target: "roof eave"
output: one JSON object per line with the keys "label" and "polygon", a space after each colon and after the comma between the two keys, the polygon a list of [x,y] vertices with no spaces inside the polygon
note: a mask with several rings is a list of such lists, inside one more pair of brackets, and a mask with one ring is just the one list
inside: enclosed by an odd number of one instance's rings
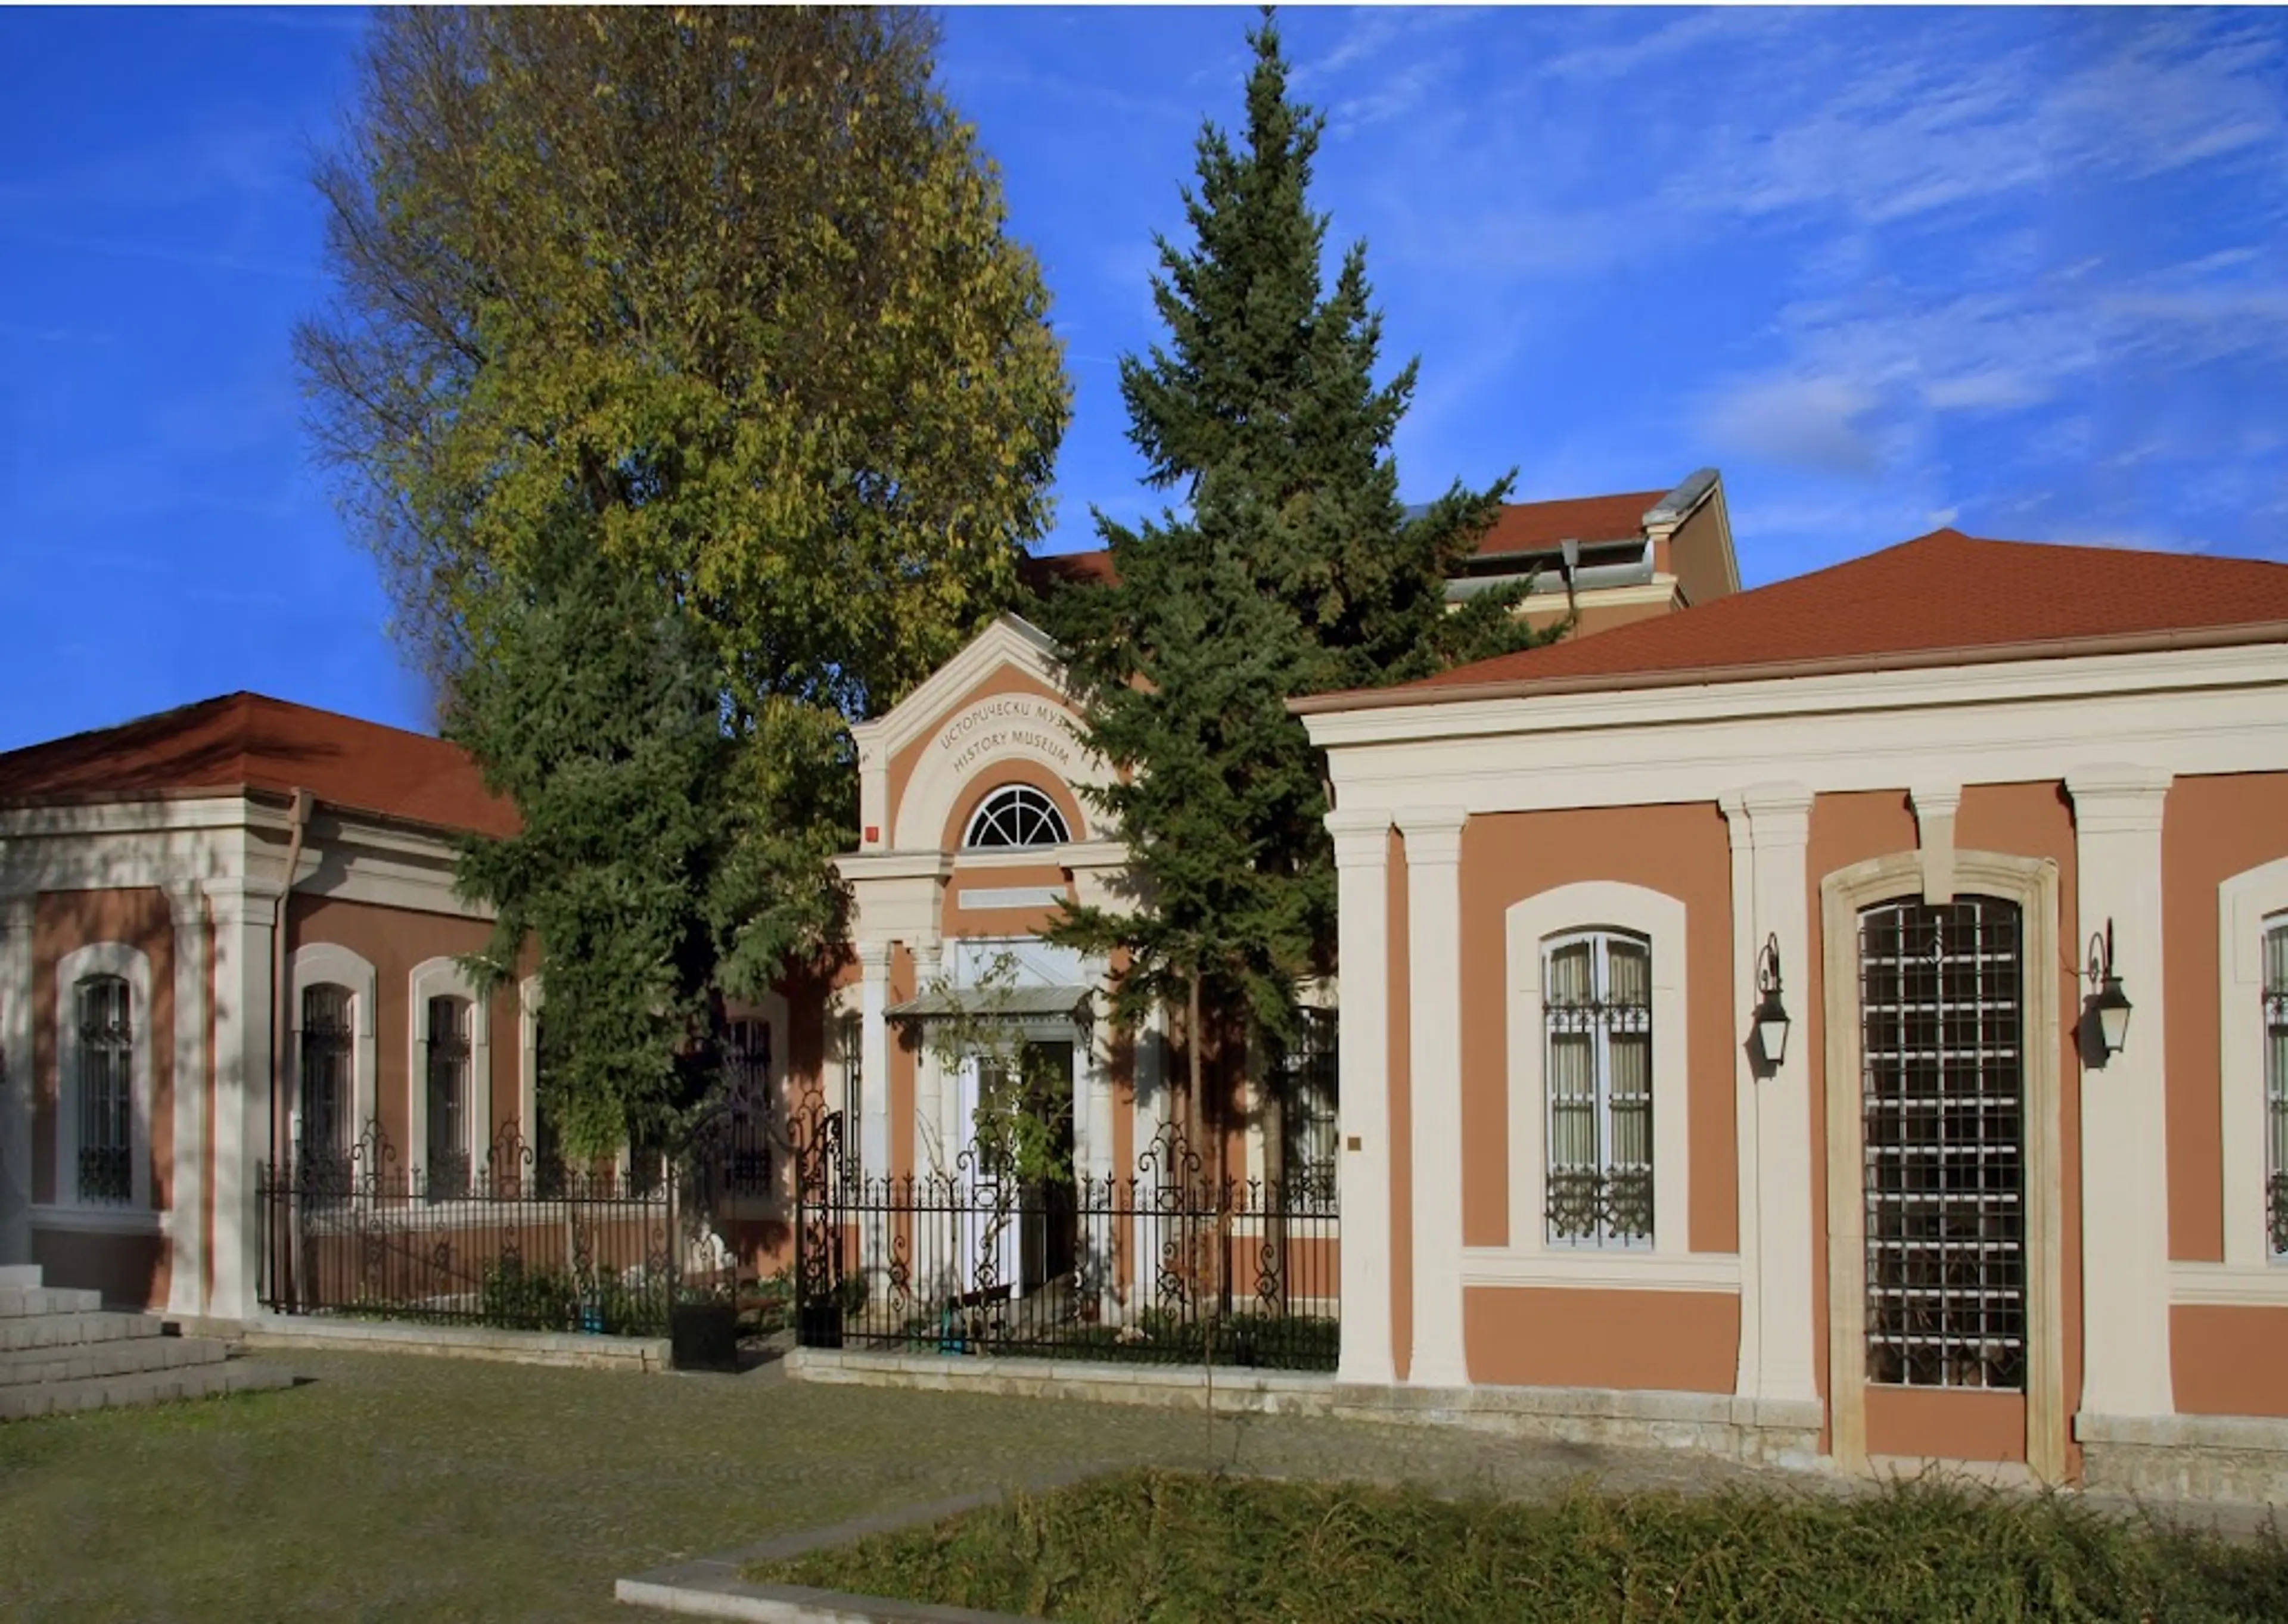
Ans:
{"label": "roof eave", "polygon": [[1291,715],[1307,716],[1575,693],[1632,691],[2077,657],[2093,657],[2288,641],[2288,621],[2268,621],[2236,625],[1851,655],[1727,666],[1503,679],[1374,690],[1350,690],[1301,697],[1286,701]]}

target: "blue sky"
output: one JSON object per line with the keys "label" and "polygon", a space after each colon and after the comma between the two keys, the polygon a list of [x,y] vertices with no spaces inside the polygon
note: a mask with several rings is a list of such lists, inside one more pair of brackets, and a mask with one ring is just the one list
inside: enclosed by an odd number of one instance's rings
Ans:
{"label": "blue sky", "polygon": [[[2288,557],[2288,12],[1857,10],[1291,10],[1282,17],[1301,92],[1331,113],[1317,195],[1339,243],[1365,236],[1393,358],[1420,355],[1421,387],[1397,447],[1409,498],[1516,469],[1521,499],[1665,486],[1707,463],[1724,470],[1744,578],[1755,585],[1950,523],[1978,535]],[[323,291],[306,153],[341,113],[361,19],[355,12],[0,11],[0,749],[242,687],[416,726],[425,701],[388,643],[374,566],[345,534],[303,438],[287,335]],[[1091,544],[1090,507],[1130,519],[1152,506],[1126,441],[1113,359],[1156,337],[1148,293],[1153,231],[1175,229],[1199,118],[1236,118],[1247,11],[959,10],[947,15],[943,80],[1005,172],[1013,230],[1042,255],[1077,399],[1058,472],[1058,550]]]}

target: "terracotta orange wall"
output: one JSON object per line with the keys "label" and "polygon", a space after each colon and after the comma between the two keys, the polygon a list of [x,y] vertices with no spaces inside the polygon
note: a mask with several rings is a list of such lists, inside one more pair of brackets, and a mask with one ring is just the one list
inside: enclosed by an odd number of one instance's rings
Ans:
{"label": "terracotta orange wall", "polygon": [[2218,886],[2236,874],[2288,854],[2288,774],[2250,774],[2180,779],[2166,795],[2162,836],[2166,1074],[2170,1256],[2183,1261],[2220,1262],[2224,1256],[2222,1217]]}
{"label": "terracotta orange wall", "polygon": [[2267,1306],[2175,1305],[2171,1310],[2172,1371],[2176,1409],[2183,1414],[2288,1417],[2288,1308]]}
{"label": "terracotta orange wall", "polygon": [[1689,1162],[1688,1246],[1696,1252],[1737,1251],[1736,1153],[1729,844],[1723,819],[1712,804],[1480,815],[1465,825],[1461,850],[1462,1163],[1465,1245],[1508,1245],[1507,910],[1513,904],[1554,886],[1597,879],[1637,884],[1675,898],[1686,905],[1688,1121]]}
{"label": "terracotta orange wall", "polygon": [[2022,1462],[2026,1459],[2026,1398],[2019,1393],[1968,1390],[1942,1390],[1870,1385],[1865,1412],[1867,1448],[1870,1454],[1920,1457],[1977,1462]]}
{"label": "terracotta orange wall", "polygon": [[[403,1167],[413,1152],[409,1135],[411,1021],[409,978],[414,967],[432,957],[471,953],[483,947],[490,927],[482,922],[297,893],[289,912],[288,963],[297,947],[329,942],[354,951],[375,967],[376,981],[375,1031],[377,1097],[383,1133]],[[516,1119],[520,1096],[520,1036],[516,990],[512,986],[498,989],[487,1011],[492,1105],[491,1134]]]}
{"label": "terracotta orange wall", "polygon": [[903,793],[925,752],[938,748],[935,722],[983,700],[1005,694],[1037,695],[1063,703],[1064,696],[1017,669],[1004,664],[946,707],[929,730],[894,755],[887,764],[883,836],[886,844],[893,840]]}
{"label": "terracotta orange wall", "polygon": [[58,1015],[68,991],[57,986],[60,958],[87,945],[113,940],[139,949],[149,962],[150,1008],[131,1011],[131,1018],[146,1026],[152,1080],[150,1119],[146,1125],[150,1159],[148,1175],[154,1206],[164,1208],[172,1194],[174,977],[172,919],[164,893],[155,888],[44,892],[36,899],[34,919],[32,1184],[35,1201],[55,1202],[72,1170],[55,1166],[57,1113],[62,1092],[58,1073]]}
{"label": "terracotta orange wall", "polygon": [[1730,1293],[1472,1287],[1464,1293],[1464,1338],[1473,1382],[1519,1385],[1617,1388],[1728,1393],[1735,1388],[1739,1331],[1739,1297]]}
{"label": "terracotta orange wall", "polygon": [[1410,1024],[1407,863],[1402,836],[1394,828],[1388,837],[1386,906],[1388,923],[1387,1049],[1391,1225],[1389,1283],[1394,1375],[1402,1382],[1410,1369],[1413,1232],[1411,1220]]}
{"label": "terracotta orange wall", "polygon": [[[887,1033],[889,1081],[889,1173],[896,1176],[916,1173],[916,1134],[917,1070],[919,1041],[911,1023],[891,1023]],[[894,944],[887,975],[887,1002],[892,1008],[916,996],[916,967],[910,947],[904,943]]]}
{"label": "terracotta orange wall", "polygon": [[[2054,967],[2061,1085],[2062,1339],[2066,1414],[2077,1407],[2082,1358],[2078,1063],[2073,1042],[2073,1016],[2079,1007],[2078,976],[2071,949],[2078,934],[2077,851],[2070,802],[2057,782],[1966,786],[1954,828],[1957,848],[2054,860],[2058,865],[2060,961]],[[1812,811],[1807,852],[1809,963],[1802,968],[1807,983],[1805,1049],[1810,1063],[1813,1127],[1815,1326],[1827,1325],[1825,1190],[1825,1011],[1819,886],[1824,875],[1861,860],[1918,849],[1918,828],[1906,794],[1901,790],[1818,796]],[[1918,1391],[1895,1405],[1898,1391],[1870,1386],[1869,1447],[1872,1452],[1940,1455],[1945,1448],[1917,1445],[1903,1433],[1878,1440],[1877,1428],[1899,1416],[1899,1427],[1941,1443],[1994,1438],[2000,1399],[1977,1391]],[[1824,1330],[1815,1359],[1823,1394],[1828,1390]],[[2067,1439],[2068,1472],[2078,1473],[2078,1448]],[[2022,1402],[2016,1457],[2023,1458]]]}
{"label": "terracotta orange wall", "polygon": [[1074,897],[1069,870],[1054,863],[1033,863],[1008,867],[957,864],[942,895],[941,929],[946,939],[1037,936],[1062,914],[1061,908],[1052,906],[1013,907],[965,908],[960,903],[963,891],[1012,888],[1057,888],[1069,899]]}

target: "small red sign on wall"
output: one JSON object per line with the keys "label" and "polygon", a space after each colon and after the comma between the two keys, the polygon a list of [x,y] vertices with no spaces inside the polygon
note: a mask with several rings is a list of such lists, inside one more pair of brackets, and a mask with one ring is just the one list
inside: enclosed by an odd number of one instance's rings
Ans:
{"label": "small red sign on wall", "polygon": [[864,829],[864,843],[869,844],[877,844],[879,838],[878,826],[866,826]]}

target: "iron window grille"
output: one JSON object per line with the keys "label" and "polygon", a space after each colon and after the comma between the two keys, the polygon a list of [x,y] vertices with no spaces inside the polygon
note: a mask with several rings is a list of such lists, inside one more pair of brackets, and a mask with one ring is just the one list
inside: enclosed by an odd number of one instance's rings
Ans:
{"label": "iron window grille", "polygon": [[78,1200],[92,1204],[125,1204],[132,1200],[132,1037],[129,985],[122,977],[101,975],[82,978],[76,985],[79,1142],[77,1151],[76,1184]]}
{"label": "iron window grille", "polygon": [[426,1190],[431,1200],[464,1198],[469,1192],[472,1166],[467,1118],[471,1053],[468,1001],[450,996],[438,996],[429,999],[426,1066]]}
{"label": "iron window grille", "polygon": [[350,1176],[353,1103],[354,1008],[351,991],[338,985],[323,984],[303,990],[298,1081],[300,1106],[297,1154],[306,1172],[307,1187],[315,1192],[346,1193]]}
{"label": "iron window grille", "polygon": [[2265,934],[2263,1014],[2266,1038],[2267,1171],[2268,1248],[2271,1257],[2288,1257],[2288,923],[2274,923]]}
{"label": "iron window grille", "polygon": [[1339,1156],[1339,1018],[1334,1009],[1312,1008],[1300,1010],[1298,1036],[1280,1055],[1283,1169],[1282,1186],[1287,1203],[1300,1211],[1331,1208],[1336,1198]]}
{"label": "iron window grille", "polygon": [[843,1116],[846,1137],[845,1159],[849,1175],[855,1176],[860,1170],[859,1149],[864,1092],[862,1020],[857,1017],[846,1017],[839,1025],[839,1040],[843,1062]]}
{"label": "iron window grille", "polygon": [[1907,899],[1863,910],[1859,927],[1862,1018],[1867,1368],[1870,1382],[1918,1387],[2024,1390],[2025,1352],[2022,942],[2019,908],[2000,899],[1964,896],[1945,906]]}
{"label": "iron window grille", "polygon": [[1545,946],[1543,987],[1546,1049],[1546,1232],[1549,1243],[1574,1247],[1645,1248],[1654,1238],[1652,1026],[1649,942],[1619,931],[1593,931],[1551,939]]}
{"label": "iron window grille", "polygon": [[772,1027],[767,1021],[741,1018],[731,1022],[724,1054],[724,1067],[729,1110],[727,1120],[726,1171],[728,1192],[738,1195],[766,1195],[771,1191],[771,1114]]}
{"label": "iron window grille", "polygon": [[998,788],[987,796],[973,815],[962,842],[965,849],[1016,849],[1064,844],[1070,839],[1066,821],[1053,801],[1043,791],[1030,785],[1016,784]]}

